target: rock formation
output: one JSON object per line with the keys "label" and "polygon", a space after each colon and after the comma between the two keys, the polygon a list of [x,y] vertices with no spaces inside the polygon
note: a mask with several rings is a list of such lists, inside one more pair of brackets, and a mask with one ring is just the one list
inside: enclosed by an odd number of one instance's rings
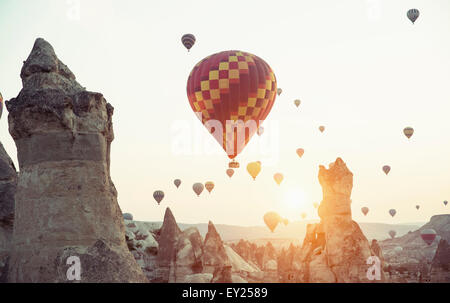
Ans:
{"label": "rock formation", "polygon": [[102,94],[87,91],[76,82],[74,74],[57,57],[51,45],[43,39],[37,39],[29,57],[24,63],[21,73],[23,87],[18,96],[5,103],[8,110],[9,131],[16,144],[20,170],[16,194],[16,208],[13,237],[14,249],[10,259],[9,282],[67,282],[66,272],[72,264],[66,265],[68,256],[77,256],[81,261],[81,282],[143,282],[148,281],[125,244],[125,230],[121,211],[117,202],[117,193],[110,177],[110,145],[114,137],[112,123],[113,107],[103,98]]}
{"label": "rock formation", "polygon": [[211,221],[209,221],[208,228],[208,232],[205,237],[203,248],[203,259],[202,257],[204,272],[209,273],[214,273],[218,267],[232,266],[231,265],[221,239],[215,227]]}
{"label": "rock formation", "polygon": [[445,240],[441,239],[438,246],[434,257],[433,258],[430,271],[430,278],[431,282],[450,283],[450,247],[449,243]]}
{"label": "rock formation", "polygon": [[11,240],[13,231],[14,211],[15,205],[14,198],[17,182],[17,173],[14,164],[6,152],[2,144],[0,142],[0,283],[6,282],[9,259],[9,255],[11,248]]}
{"label": "rock formation", "polygon": [[[315,224],[309,224],[307,228],[307,234],[303,243],[301,260],[303,264],[302,273],[302,281],[307,282],[373,282],[367,278],[367,271],[371,265],[367,265],[367,261],[370,256],[376,256],[357,223],[352,220],[351,211],[351,193],[353,185],[353,175],[339,157],[334,163],[330,164],[329,169],[320,165],[319,174],[319,179],[323,192],[323,199],[319,206],[318,212],[322,222]],[[382,264],[381,265],[381,281],[385,280]]]}

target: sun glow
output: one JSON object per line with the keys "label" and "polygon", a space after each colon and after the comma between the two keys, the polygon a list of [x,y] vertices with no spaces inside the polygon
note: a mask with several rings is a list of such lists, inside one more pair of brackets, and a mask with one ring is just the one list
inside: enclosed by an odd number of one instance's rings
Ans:
{"label": "sun glow", "polygon": [[295,211],[296,213],[296,217],[300,216],[300,210],[304,209],[306,205],[307,201],[307,198],[305,192],[300,188],[289,188],[285,194],[284,202],[289,211]]}

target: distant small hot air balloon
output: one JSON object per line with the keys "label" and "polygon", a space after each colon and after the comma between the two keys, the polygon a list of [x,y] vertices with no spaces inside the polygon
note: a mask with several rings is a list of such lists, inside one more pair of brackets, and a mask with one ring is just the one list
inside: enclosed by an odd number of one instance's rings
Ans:
{"label": "distant small hot air balloon", "polygon": [[258,174],[260,173],[261,169],[261,164],[258,162],[250,162],[247,166],[247,170],[249,173],[253,178],[255,180]]}
{"label": "distant small hot air balloon", "polygon": [[260,137],[264,132],[264,128],[261,126],[260,126],[257,131],[257,133]]}
{"label": "distant small hot air balloon", "polygon": [[419,210],[420,206],[421,205],[416,205],[416,209]]}
{"label": "distant small hot air balloon", "polygon": [[361,209],[362,213],[366,216],[369,211],[369,208],[367,207],[362,207]]}
{"label": "distant small hot air balloon", "polygon": [[226,174],[231,178],[234,174],[234,170],[230,168],[226,170]]}
{"label": "distant small hot air balloon", "polygon": [[405,127],[403,131],[405,135],[408,139],[410,139],[414,132],[414,129],[411,127]]}
{"label": "distant small hot air balloon", "polygon": [[297,106],[295,107],[299,107],[300,103],[301,105],[301,100],[297,99],[293,101],[295,102],[293,103]]}
{"label": "distant small hot air balloon", "polygon": [[273,233],[276,227],[282,220],[281,216],[276,213],[277,212],[269,212],[264,215],[263,219],[268,228],[272,231]]}
{"label": "distant small hot air balloon", "polygon": [[296,151],[297,155],[301,158],[302,157],[304,153],[304,149],[302,148],[298,148]]}
{"label": "distant small hot air balloon", "polygon": [[277,88],[277,93],[278,97],[282,92],[282,89],[281,88]]}
{"label": "distant small hot air balloon", "polygon": [[420,13],[418,9],[410,9],[409,11],[408,9],[407,15],[408,19],[414,24],[418,17],[419,17]]}
{"label": "distant small hot air balloon", "polygon": [[317,209],[319,205],[319,203],[315,202],[314,201],[313,205],[315,209]]}
{"label": "distant small hot air balloon", "polygon": [[396,231],[395,230],[391,230],[390,229],[389,234],[391,237],[392,238],[394,238],[396,234]]}
{"label": "distant small hot air balloon", "polygon": [[201,183],[197,183],[193,184],[193,189],[194,191],[197,195],[198,197],[202,193],[204,189],[204,185]]}
{"label": "distant small hot air balloon", "polygon": [[275,181],[278,185],[280,185],[284,178],[283,174],[279,173],[275,173],[273,177]]}
{"label": "distant small hot air balloon", "polygon": [[387,165],[384,165],[382,169],[385,174],[388,175],[391,169],[391,167]]}
{"label": "distant small hot air balloon", "polygon": [[395,209],[391,209],[390,208],[389,213],[393,218],[395,216],[396,212],[396,210]]}
{"label": "distant small hot air balloon", "polygon": [[133,215],[130,213],[124,213],[123,216],[124,220],[133,220]]}
{"label": "distant small hot air balloon", "polygon": [[301,213],[301,218],[304,219],[306,218],[307,214],[305,213]]}
{"label": "distant small hot air balloon", "polygon": [[445,200],[444,202],[443,200],[444,205],[446,206],[448,203],[449,202]]}
{"label": "distant small hot air balloon", "polygon": [[174,182],[174,184],[178,189],[181,184],[181,180],[179,179],[175,179]]}
{"label": "distant small hot air balloon", "polygon": [[433,229],[425,229],[421,231],[421,237],[425,242],[427,245],[431,245],[432,244],[436,237],[436,231]]}
{"label": "distant small hot air balloon", "polygon": [[284,220],[283,218],[283,223],[286,227],[289,223],[289,220],[285,218]]}
{"label": "distant small hot air balloon", "polygon": [[191,47],[195,44],[196,39],[194,35],[190,34],[186,34],[182,36],[181,40],[184,46],[190,51]]}
{"label": "distant small hot air balloon", "polygon": [[320,132],[322,132],[323,133],[325,129],[325,126],[320,126],[319,128]]}
{"label": "distant small hot air balloon", "polygon": [[156,202],[157,200],[158,206],[163,199],[164,197],[164,192],[160,190],[158,190],[153,193],[154,200],[155,198]]}
{"label": "distant small hot air balloon", "polygon": [[211,192],[214,188],[215,185],[214,184],[212,181],[209,181],[205,183],[205,187],[210,194]]}
{"label": "distant small hot air balloon", "polygon": [[402,251],[404,249],[400,246],[396,246],[394,249],[394,251],[398,253]]}
{"label": "distant small hot air balloon", "polygon": [[0,117],[1,119],[3,108],[4,103],[3,105],[4,102],[3,99],[1,92],[0,94]]}

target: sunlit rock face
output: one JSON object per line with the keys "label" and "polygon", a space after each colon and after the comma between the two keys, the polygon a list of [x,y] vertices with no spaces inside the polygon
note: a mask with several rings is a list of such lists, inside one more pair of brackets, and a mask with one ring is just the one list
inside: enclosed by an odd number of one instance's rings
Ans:
{"label": "sunlit rock face", "polygon": [[37,39],[32,50],[21,71],[23,87],[18,96],[7,102],[9,130],[16,144],[20,172],[17,185],[15,223],[13,238],[14,250],[10,258],[9,282],[67,282],[66,273],[70,266],[66,264],[68,256],[77,256],[81,261],[81,282],[146,282],[145,276],[126,246],[124,225],[121,211],[117,202],[117,193],[110,176],[110,145],[114,137],[112,123],[113,107],[103,98],[102,94],[87,91],[76,82],[74,74],[57,57],[51,45],[43,39]]}
{"label": "sunlit rock face", "polygon": [[9,262],[9,256],[11,248],[11,240],[13,231],[14,211],[15,204],[14,202],[14,198],[17,182],[17,172],[11,159],[6,152],[2,144],[0,142],[0,283],[7,282],[7,273]]}
{"label": "sunlit rock face", "polygon": [[317,224],[310,224],[307,228],[307,233],[303,244],[301,260],[303,264],[301,271],[302,280],[306,282],[380,282],[385,281],[382,260],[380,260],[380,280],[369,280],[366,274],[370,267],[367,263],[369,256],[377,256],[357,223],[352,220],[351,211],[351,193],[353,185],[353,175],[341,158],[339,158],[327,168],[321,165],[319,171],[319,181],[323,190],[323,199],[318,209],[321,222]]}

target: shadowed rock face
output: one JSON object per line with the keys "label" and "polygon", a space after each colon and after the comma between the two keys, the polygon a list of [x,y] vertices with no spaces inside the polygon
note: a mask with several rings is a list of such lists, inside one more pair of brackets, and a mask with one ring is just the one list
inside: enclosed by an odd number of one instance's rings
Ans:
{"label": "shadowed rock face", "polygon": [[[374,245],[375,253],[357,223],[352,220],[351,213],[351,193],[353,185],[353,175],[339,157],[334,163],[330,164],[329,170],[320,165],[319,174],[319,181],[323,190],[323,199],[318,209],[321,220],[319,224],[309,224],[304,242],[300,259],[304,265],[302,269],[302,280],[308,282],[372,282],[366,277],[369,267],[366,263],[369,257],[381,255]],[[384,276],[382,260],[381,261],[381,281],[384,281]]]}
{"label": "shadowed rock face", "polygon": [[209,220],[208,228],[208,232],[205,237],[203,248],[203,260],[204,272],[214,273],[217,267],[231,266],[231,265],[224,247],[221,238],[216,229],[213,223]]}
{"label": "shadowed rock face", "polygon": [[103,98],[102,94],[87,91],[77,83],[73,74],[57,57],[51,45],[43,39],[37,39],[30,55],[24,63],[21,73],[23,87],[18,96],[7,102],[9,130],[17,146],[20,174],[17,183],[15,225],[13,236],[14,250],[10,260],[9,282],[67,282],[66,272],[69,267],[65,259],[69,254],[81,258],[81,282],[143,282],[147,280],[126,246],[122,214],[117,202],[117,193],[110,176],[110,145],[114,137],[112,123],[113,107]]}
{"label": "shadowed rock face", "polygon": [[14,202],[14,198],[17,182],[17,175],[16,170],[12,161],[6,152],[2,144],[0,142],[0,282],[6,282],[10,249],[11,239],[13,231],[14,211],[15,204]]}

